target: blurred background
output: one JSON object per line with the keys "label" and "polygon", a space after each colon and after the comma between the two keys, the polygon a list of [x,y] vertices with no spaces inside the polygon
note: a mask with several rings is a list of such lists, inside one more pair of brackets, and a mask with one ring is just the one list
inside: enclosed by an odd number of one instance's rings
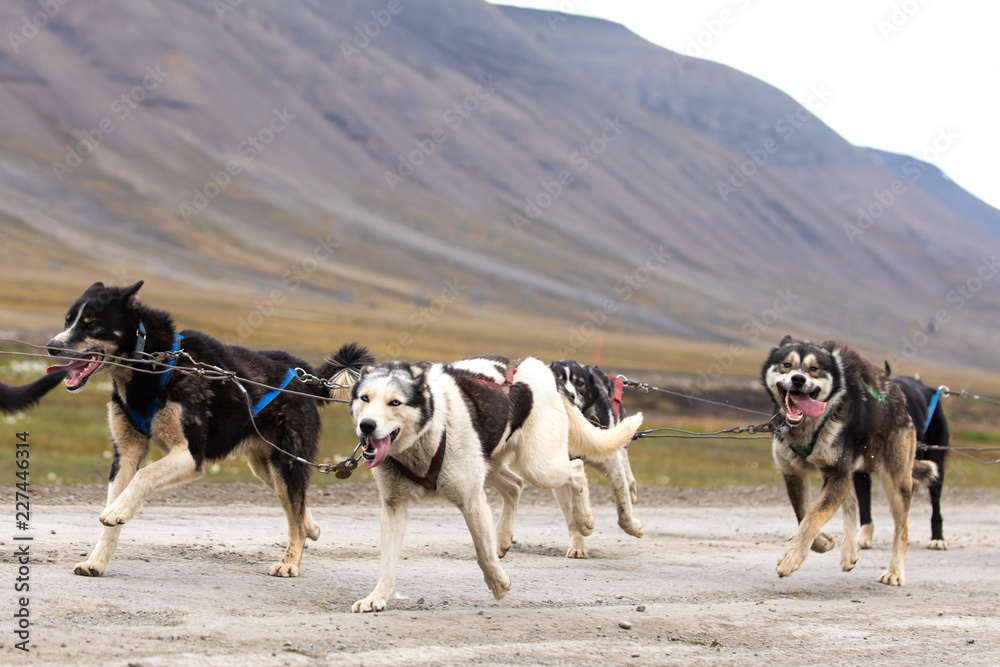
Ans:
{"label": "blurred background", "polygon": [[[122,285],[144,279],[143,300],[173,313],[178,324],[251,348],[284,348],[316,362],[348,340],[366,343],[380,358],[447,360],[480,353],[576,359],[691,394],[770,412],[755,378],[767,350],[785,335],[849,341],[877,363],[890,359],[895,373],[918,373],[929,383],[1000,392],[996,267],[1000,214],[926,160],[978,137],[931,118],[924,127],[927,150],[910,156],[850,143],[822,121],[843,85],[827,86],[819,63],[814,85],[790,95],[739,69],[695,57],[690,42],[667,51],[613,22],[571,15],[587,3],[561,3],[564,12],[507,7],[474,0],[257,0],[94,2],[12,0],[0,8],[0,336],[43,343],[60,330],[66,307],[93,281]],[[93,382],[81,396],[54,393],[39,411],[9,419],[9,430],[25,428],[52,457],[35,463],[49,482],[102,482],[111,448],[102,409],[110,387]],[[633,463],[642,482],[657,484],[776,484],[767,441],[700,447],[701,463],[682,464],[681,444],[637,442]],[[743,411],[704,411],[691,401],[632,393],[625,404],[646,409],[653,423],[708,428],[749,423]],[[688,31],[707,58],[720,49],[731,26],[721,11],[753,13],[749,3],[721,3]],[[994,442],[994,413],[976,404],[956,409],[962,441]],[[336,457],[354,449],[344,409],[326,408],[324,455]],[[3,356],[0,380],[23,382],[43,372],[43,363]],[[983,86],[977,63],[955,61],[951,78]],[[244,480],[245,465],[233,461],[208,477]],[[740,475],[702,480],[696,470],[718,470],[722,459]],[[868,33],[893,12],[890,4],[873,8]],[[911,86],[910,79],[886,71],[885,86]],[[970,464],[970,485],[993,482]],[[649,20],[670,21],[669,8]]]}

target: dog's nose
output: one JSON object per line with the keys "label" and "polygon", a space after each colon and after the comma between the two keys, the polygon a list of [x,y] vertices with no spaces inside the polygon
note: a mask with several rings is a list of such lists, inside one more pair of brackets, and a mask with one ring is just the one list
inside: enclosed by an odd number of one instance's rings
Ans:
{"label": "dog's nose", "polygon": [[369,419],[365,419],[360,422],[359,427],[363,435],[369,436],[376,430],[377,426],[376,421]]}
{"label": "dog's nose", "polygon": [[65,349],[60,342],[55,339],[51,339],[46,345],[47,353],[51,356],[59,356]]}
{"label": "dog's nose", "polygon": [[800,374],[796,374],[791,377],[790,381],[795,388],[800,388],[806,383],[807,379],[804,375]]}

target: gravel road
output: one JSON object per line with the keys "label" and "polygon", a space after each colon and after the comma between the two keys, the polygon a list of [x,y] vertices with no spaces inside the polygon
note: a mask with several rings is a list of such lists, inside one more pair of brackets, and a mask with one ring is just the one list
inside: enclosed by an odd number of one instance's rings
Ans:
{"label": "gravel road", "polygon": [[[890,557],[891,521],[884,503],[876,497],[876,540],[852,573],[839,572],[839,551],[810,555],[799,573],[780,581],[775,572],[776,558],[795,524],[782,489],[641,489],[636,513],[646,526],[642,540],[619,531],[606,487],[592,489],[597,528],[588,542],[590,560],[566,560],[567,535],[552,494],[527,490],[517,525],[516,543],[502,563],[514,586],[504,601],[494,601],[482,580],[465,525],[456,509],[439,502],[418,506],[411,513],[398,580],[398,596],[384,613],[363,615],[348,614],[351,603],[370,592],[378,576],[378,499],[373,484],[353,484],[311,489],[311,504],[324,535],[305,552],[300,579],[268,578],[266,569],[283,553],[284,516],[262,486],[201,484],[172,489],[150,502],[124,530],[118,551],[105,577],[90,580],[71,574],[98,536],[103,487],[32,487],[30,590],[30,654],[16,650],[13,528],[0,538],[4,566],[0,567],[0,664],[99,665],[231,665],[574,664],[741,665],[806,663],[819,665],[996,664],[1000,658],[1000,551],[1000,491],[945,489],[944,509],[949,551],[929,551],[929,504],[924,491],[914,499],[906,587],[893,589],[875,582]],[[840,542],[840,515],[827,528]],[[0,496],[13,515],[13,498]]]}

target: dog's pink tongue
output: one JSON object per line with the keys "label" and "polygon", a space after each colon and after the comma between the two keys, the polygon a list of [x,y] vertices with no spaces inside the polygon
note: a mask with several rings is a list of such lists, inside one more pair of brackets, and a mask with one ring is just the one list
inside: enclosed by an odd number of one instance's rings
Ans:
{"label": "dog's pink tongue", "polygon": [[89,359],[82,359],[63,365],[54,365],[47,368],[46,373],[49,374],[65,370],[72,371],[80,370],[87,367],[91,360]]}
{"label": "dog's pink tongue", "polygon": [[374,468],[381,464],[389,454],[391,443],[391,436],[387,436],[381,439],[369,438],[368,442],[375,451],[373,460],[364,459],[364,465],[369,468]]}
{"label": "dog's pink tongue", "polygon": [[789,396],[793,404],[806,416],[814,419],[819,417],[824,413],[827,403],[813,399],[805,393],[797,392],[792,392]]}

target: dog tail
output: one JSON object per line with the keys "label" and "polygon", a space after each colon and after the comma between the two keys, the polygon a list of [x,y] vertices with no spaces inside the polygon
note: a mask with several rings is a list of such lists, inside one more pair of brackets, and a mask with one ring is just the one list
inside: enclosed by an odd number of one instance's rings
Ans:
{"label": "dog tail", "polygon": [[935,482],[938,478],[939,474],[938,466],[935,462],[924,460],[915,460],[913,465],[912,478],[914,482],[925,486],[929,486]]}
{"label": "dog tail", "polygon": [[68,373],[67,371],[58,371],[49,374],[29,384],[20,386],[11,386],[0,382],[0,412],[11,413],[27,409],[38,403],[40,399],[61,383]]}
{"label": "dog tail", "polygon": [[367,348],[353,342],[344,345],[329,359],[324,362],[318,370],[318,376],[340,386],[329,390],[330,397],[335,399],[346,400],[350,398],[350,388],[359,380],[364,369],[369,366],[373,365],[375,360]]}
{"label": "dog tail", "polygon": [[580,456],[593,459],[603,459],[610,456],[631,442],[643,421],[642,413],[638,413],[623,420],[613,428],[603,429],[588,420],[572,402],[563,397],[566,412],[569,418],[569,452],[571,456]]}

